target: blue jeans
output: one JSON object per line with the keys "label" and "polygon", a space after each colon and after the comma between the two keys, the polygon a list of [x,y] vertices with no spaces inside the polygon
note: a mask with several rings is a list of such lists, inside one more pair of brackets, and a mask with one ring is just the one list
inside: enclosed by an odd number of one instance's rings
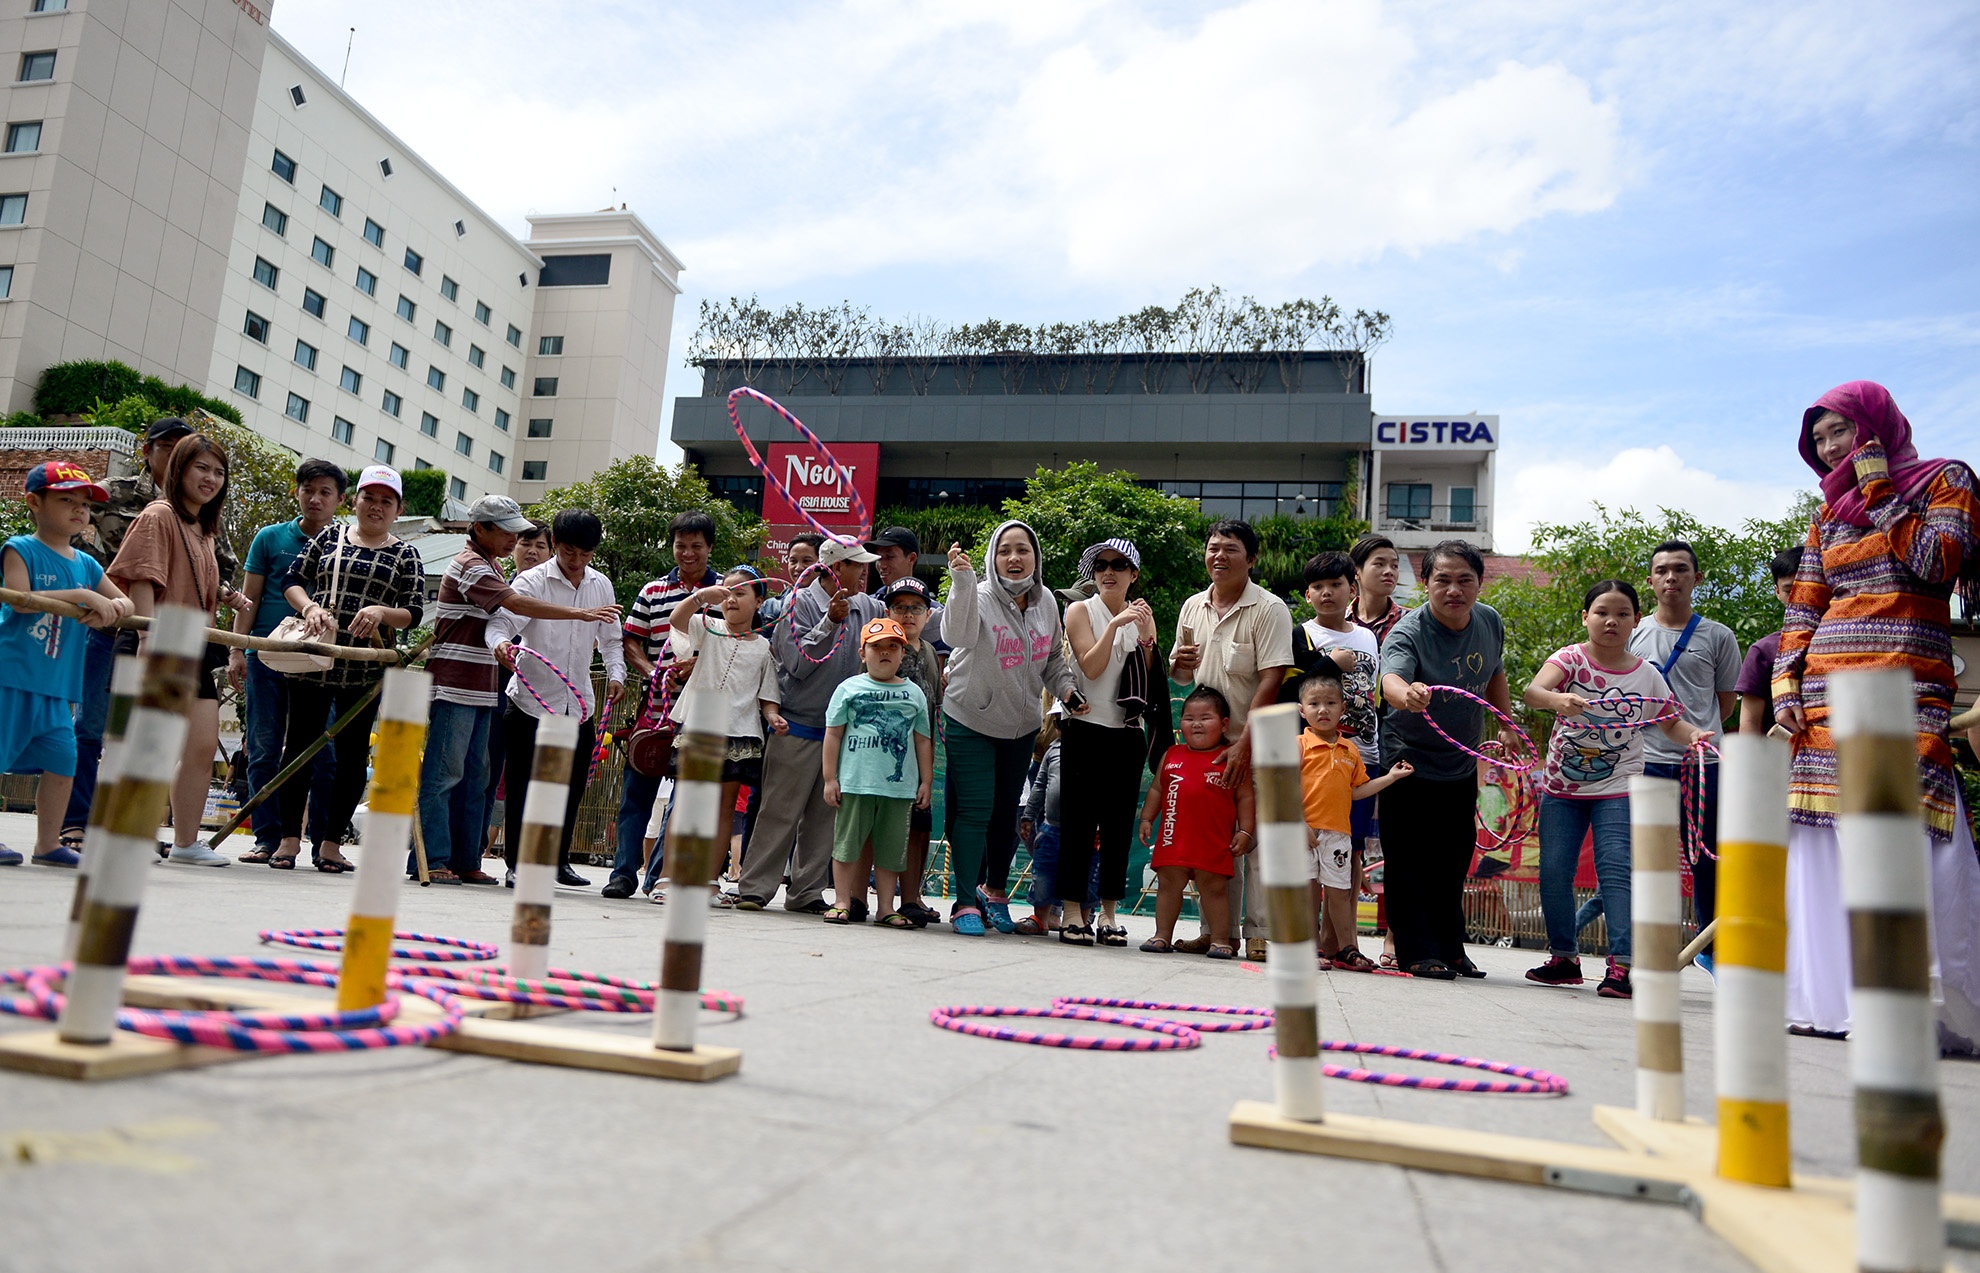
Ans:
{"label": "blue jeans", "polygon": [[61,829],[67,830],[86,827],[93,798],[107,720],[116,631],[86,629],[82,697],[75,716],[77,766]]}
{"label": "blue jeans", "polygon": [[[249,796],[259,792],[280,770],[289,706],[289,678],[265,666],[252,651],[246,655],[245,702],[243,713],[243,746],[246,751]],[[280,800],[272,796],[251,813],[251,827],[257,848],[276,849],[281,838]],[[326,747],[315,756],[308,779],[311,802],[327,808],[335,772],[334,749]]]}
{"label": "blue jeans", "polygon": [[499,708],[470,706],[436,699],[431,706],[420,779],[419,817],[422,839],[430,868],[444,868],[460,874],[479,871],[488,804],[487,766],[489,750],[488,736]]}
{"label": "blue jeans", "polygon": [[[662,778],[643,775],[628,767],[623,770],[621,802],[616,823],[617,841],[611,879],[639,882],[641,857],[644,835]],[[657,843],[655,853],[646,873],[645,886],[650,888],[661,872],[663,855]],[[664,823],[660,840],[664,844]]]}
{"label": "blue jeans", "polygon": [[[1058,905],[1062,899],[1057,897],[1056,877],[1060,857],[1061,829],[1058,824],[1044,822],[1036,828],[1031,847],[1031,881],[1029,889],[1029,901],[1034,908],[1039,910]],[[1084,904],[1089,911],[1097,913],[1099,907],[1100,857],[1096,854],[1092,857]]]}
{"label": "blue jeans", "polygon": [[1566,799],[1543,794],[1539,813],[1540,863],[1540,892],[1550,953],[1565,958],[1577,958],[1574,885],[1583,839],[1592,832],[1594,857],[1601,897],[1607,915],[1611,957],[1626,965],[1630,959],[1631,839],[1628,797],[1597,799]]}

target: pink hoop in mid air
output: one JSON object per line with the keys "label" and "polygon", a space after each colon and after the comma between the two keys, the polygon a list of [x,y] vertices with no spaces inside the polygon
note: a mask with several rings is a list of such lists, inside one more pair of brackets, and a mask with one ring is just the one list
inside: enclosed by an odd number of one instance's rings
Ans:
{"label": "pink hoop in mid air", "polygon": [[1542,755],[1529,736],[1513,718],[1482,697],[1460,687],[1446,684],[1432,684],[1427,687],[1433,694],[1440,692],[1452,694],[1479,704],[1497,717],[1516,739],[1525,744],[1525,758],[1509,754],[1494,756],[1459,742],[1448,734],[1428,709],[1421,713],[1434,732],[1455,749],[1476,759],[1523,775],[1540,766]]}
{"label": "pink hoop in mid air", "polygon": [[742,386],[731,391],[727,397],[727,410],[736,433],[750,461],[763,477],[768,487],[774,490],[812,527],[827,538],[848,545],[862,542],[858,537],[840,534],[829,529],[806,510],[773,471],[748,436],[741,419],[738,402],[746,397],[770,409],[795,429],[819,458],[835,470],[844,484],[856,521],[862,532],[870,528],[870,515],[854,484],[852,472],[839,461],[811,429],[786,408],[768,396],[750,387]]}

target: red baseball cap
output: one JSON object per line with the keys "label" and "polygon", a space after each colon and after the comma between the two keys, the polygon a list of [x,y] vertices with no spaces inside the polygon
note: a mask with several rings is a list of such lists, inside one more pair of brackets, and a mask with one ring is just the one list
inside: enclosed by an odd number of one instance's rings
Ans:
{"label": "red baseball cap", "polygon": [[86,493],[93,502],[107,502],[108,492],[83,468],[68,461],[48,461],[35,466],[26,474],[24,488],[26,493],[78,490]]}

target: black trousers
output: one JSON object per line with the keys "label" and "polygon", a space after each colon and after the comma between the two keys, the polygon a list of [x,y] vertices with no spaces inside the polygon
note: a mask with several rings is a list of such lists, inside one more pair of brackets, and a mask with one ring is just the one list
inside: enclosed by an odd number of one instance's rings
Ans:
{"label": "black trousers", "polygon": [[[505,706],[502,722],[506,770],[504,855],[509,870],[515,867],[521,838],[528,776],[533,773],[533,753],[539,719],[509,702]],[[558,870],[567,869],[575,824],[585,789],[595,742],[595,727],[589,716],[580,723],[559,843]]]}
{"label": "black trousers", "polygon": [[1395,938],[1397,962],[1403,967],[1434,958],[1455,967],[1464,959],[1463,887],[1476,847],[1477,781],[1473,778],[1444,782],[1413,775],[1398,781],[1379,795],[1387,921]]}
{"label": "black trousers", "polygon": [[1083,898],[1091,873],[1096,841],[1100,860],[1099,895],[1103,900],[1121,901],[1126,894],[1128,864],[1140,794],[1140,771],[1148,747],[1141,727],[1110,728],[1068,717],[1061,722],[1061,795],[1060,846],[1054,891],[1059,898]]}
{"label": "black trousers", "polygon": [[[301,835],[306,804],[309,812],[309,846],[338,839],[364,795],[369,773],[370,737],[378,710],[379,698],[375,698],[337,734],[331,745],[336,761],[328,808],[308,802],[312,783],[308,774],[301,774],[284,785],[277,794],[283,838]],[[289,678],[289,709],[282,760],[284,766],[324,733],[326,719],[333,720],[371,690],[371,683],[333,688],[303,677]]]}

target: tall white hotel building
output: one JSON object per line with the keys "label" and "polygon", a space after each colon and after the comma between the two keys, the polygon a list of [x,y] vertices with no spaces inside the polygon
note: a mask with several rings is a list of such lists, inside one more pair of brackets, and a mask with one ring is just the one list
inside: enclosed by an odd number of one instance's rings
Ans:
{"label": "tall white hotel building", "polygon": [[269,28],[269,4],[241,0],[0,0],[0,102],[0,400],[6,411],[27,410],[42,370],[58,362],[111,358],[238,405],[251,429],[295,451],[353,467],[380,460],[405,470],[444,468],[455,499],[505,492],[525,503],[624,457],[655,453],[680,262],[631,211],[529,217],[530,236],[520,242]]}

